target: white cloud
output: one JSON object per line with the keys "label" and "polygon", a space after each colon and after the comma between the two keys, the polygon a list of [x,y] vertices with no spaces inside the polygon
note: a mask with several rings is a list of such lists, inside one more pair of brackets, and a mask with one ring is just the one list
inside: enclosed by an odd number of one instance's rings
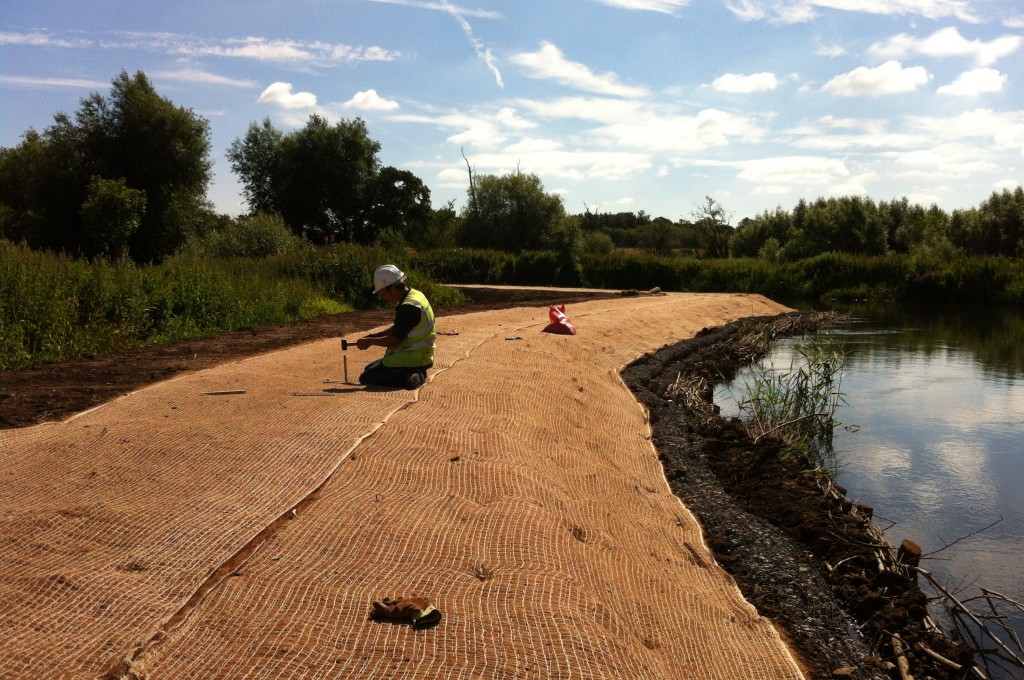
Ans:
{"label": "white cloud", "polygon": [[[953,141],[962,140],[992,139],[995,143],[994,150],[1005,150],[1018,151],[1024,154],[1024,111],[1004,112],[997,112],[990,109],[977,109],[953,116],[943,117],[934,117],[918,116],[908,117],[908,121],[933,139]],[[957,160],[970,161],[972,152],[975,157],[980,151],[975,143],[964,147],[964,155]]]}
{"label": "white cloud", "polygon": [[478,149],[493,149],[498,147],[508,141],[507,135],[500,133],[496,128],[486,125],[475,126],[470,127],[458,133],[448,136],[445,140],[455,145],[463,146],[466,145],[474,147]]}
{"label": "white cloud", "polygon": [[843,161],[826,157],[808,156],[788,156],[744,161],[734,164],[741,168],[737,177],[750,182],[774,186],[785,185],[795,188],[828,186],[836,183],[839,179],[849,177],[850,173]]}
{"label": "white cloud", "polygon": [[1008,28],[1015,29],[1024,29],[1024,15],[1019,15],[1007,18],[1003,20],[1002,25]]}
{"label": "white cloud", "polygon": [[644,149],[657,152],[689,152],[706,150],[711,147],[728,145],[731,141],[758,142],[764,137],[764,130],[752,119],[713,109],[706,109],[693,116],[648,114],[638,119],[613,123],[591,130],[588,134],[600,143],[608,146]]}
{"label": "white cloud", "polygon": [[233,79],[193,68],[184,68],[172,71],[158,71],[150,74],[155,79],[175,80],[193,83],[201,83],[240,88],[254,88],[258,86],[257,81]]}
{"label": "white cloud", "polygon": [[1008,78],[997,70],[988,68],[979,68],[960,74],[951,84],[938,88],[937,93],[956,96],[973,97],[983,93],[996,92],[1001,91]]}
{"label": "white cloud", "polygon": [[609,6],[633,10],[642,10],[659,12],[668,14],[672,14],[678,9],[690,4],[690,0],[596,0],[602,4]]}
{"label": "white cloud", "polygon": [[44,77],[13,76],[0,75],[0,84],[34,88],[80,88],[89,89],[110,87],[110,83],[85,79],[74,78]]}
{"label": "white cloud", "polygon": [[506,150],[511,153],[531,153],[557,150],[563,148],[563,144],[555,140],[544,138],[535,138],[527,137],[514,144],[509,145]]}
{"label": "white cloud", "polygon": [[343,108],[350,109],[380,111],[392,111],[400,108],[397,101],[381,98],[374,88],[369,90],[356,93],[351,99],[342,104]]}
{"label": "white cloud", "polygon": [[1016,149],[1024,157],[1024,122],[1013,125],[1009,125],[996,132],[994,139],[998,148],[1011,150]]}
{"label": "white cloud", "polygon": [[1021,182],[1017,180],[1008,179],[995,182],[993,185],[993,189],[1000,192],[1005,190],[1010,191],[1015,191],[1017,188],[1022,186]]}
{"label": "white cloud", "polygon": [[314,94],[307,92],[292,93],[292,83],[276,82],[266,88],[259,97],[259,102],[275,104],[285,109],[311,109],[315,107],[318,101]]}
{"label": "white cloud", "polygon": [[804,123],[785,131],[796,139],[792,144],[797,148],[821,151],[838,152],[842,151],[861,152],[872,150],[914,149],[927,144],[933,139],[930,135],[923,133],[894,132],[889,130],[889,123],[882,119],[868,119],[836,118],[832,116],[825,116],[812,123]]}
{"label": "white cloud", "polygon": [[537,127],[536,123],[521,117],[512,107],[502,107],[494,117],[494,120],[502,125],[516,129],[523,130]]}
{"label": "white cloud", "polygon": [[864,133],[856,135],[809,134],[796,140],[794,146],[801,149],[832,152],[876,150],[885,149],[908,149],[916,147],[928,141],[928,136],[902,133],[892,133],[880,134]]}
{"label": "white cloud", "polygon": [[519,104],[539,116],[557,119],[577,119],[608,123],[633,120],[642,115],[643,110],[638,102],[619,99],[609,99],[593,97],[566,97],[551,101],[520,100]]}
{"label": "white cloud", "polygon": [[498,174],[503,174],[518,167],[542,177],[575,180],[593,179],[610,180],[620,180],[648,170],[652,167],[650,158],[647,154],[621,151],[557,150],[540,151],[529,153],[503,151],[497,153],[474,155],[470,160],[476,167]]}
{"label": "white cloud", "polygon": [[994,162],[982,157],[976,145],[954,142],[949,142],[936,145],[930,148],[920,149],[892,155],[892,159],[897,166],[905,169],[905,174],[893,176],[932,181],[954,179],[966,179],[977,173],[989,173],[1000,169]]}
{"label": "white cloud", "polygon": [[645,97],[648,92],[646,88],[623,85],[615,73],[595,74],[584,64],[567,60],[562,52],[554,44],[544,41],[537,52],[524,52],[515,54],[509,59],[514,63],[527,69],[529,75],[534,78],[549,79],[582,90],[601,94],[625,97]]}
{"label": "white cloud", "polygon": [[822,91],[844,96],[881,95],[912,91],[928,82],[929,76],[923,67],[915,67],[903,68],[899,62],[890,60],[875,68],[859,67],[847,73],[836,76],[822,87]]}
{"label": "white cloud", "polygon": [[457,7],[444,0],[435,2],[424,0],[367,0],[380,4],[387,4],[405,6],[429,10],[440,11],[448,13],[458,12],[461,15],[475,18],[496,19],[502,18],[501,13],[488,10]]}
{"label": "white cloud", "polygon": [[391,121],[433,125],[444,130],[456,130],[445,139],[454,144],[472,146],[479,149],[495,149],[508,142],[510,134],[517,134],[524,130],[536,127],[536,124],[519,116],[513,108],[505,107],[495,112],[475,112],[471,113],[451,112],[438,115],[408,114],[398,114],[389,117]]}
{"label": "white cloud", "polygon": [[884,41],[870,45],[868,52],[881,58],[901,58],[913,54],[917,54],[934,57],[968,57],[973,59],[978,66],[988,66],[1020,49],[1024,42],[1024,36],[1001,36],[987,42],[979,40],[966,40],[954,26],[939,30],[924,39],[918,39],[904,33],[892,37]]}
{"label": "white cloud", "polygon": [[196,56],[204,55],[235,58],[244,58],[267,62],[281,62],[286,63],[307,62],[322,66],[343,63],[353,63],[363,61],[391,61],[400,57],[399,53],[376,47],[366,48],[320,42],[309,42],[282,40],[271,40],[260,37],[249,37],[241,39],[228,39],[219,44],[198,44],[182,41],[171,52]]}
{"label": "white cloud", "polygon": [[830,195],[838,197],[851,196],[867,196],[869,192],[866,185],[872,180],[877,179],[874,174],[871,173],[852,178],[847,181],[834,184],[829,186],[827,190]]}
{"label": "white cloud", "polygon": [[92,41],[81,39],[73,40],[57,38],[46,32],[35,31],[27,33],[0,32],[0,45],[16,45],[69,48],[83,48],[92,45]]}
{"label": "white cloud", "polygon": [[750,75],[726,74],[715,79],[711,87],[717,91],[733,93],[748,93],[773,90],[778,86],[778,80],[773,73],[764,72]]}
{"label": "white cloud", "polygon": [[833,58],[845,55],[847,51],[842,46],[836,45],[819,45],[815,50],[815,55],[829,58]]}
{"label": "white cloud", "polygon": [[879,15],[917,15],[932,19],[938,19],[946,17],[955,17],[968,22],[975,22],[979,21],[973,12],[969,0],[809,0],[808,3],[820,7],[855,12],[862,12]]}
{"label": "white cloud", "polygon": [[520,100],[519,105],[541,118],[592,121],[600,125],[579,132],[592,143],[615,148],[623,147],[655,152],[684,152],[705,150],[710,147],[725,145],[733,141],[758,142],[764,138],[765,131],[756,119],[713,109],[705,109],[694,115],[683,115],[664,107],[645,106],[641,102],[613,99],[570,97],[551,101]]}
{"label": "white cloud", "polygon": [[763,20],[787,24],[807,22],[817,18],[821,9],[837,10],[882,15],[917,15],[932,19],[951,17],[973,23],[979,22],[968,0],[730,0],[725,5],[739,18],[746,21]]}

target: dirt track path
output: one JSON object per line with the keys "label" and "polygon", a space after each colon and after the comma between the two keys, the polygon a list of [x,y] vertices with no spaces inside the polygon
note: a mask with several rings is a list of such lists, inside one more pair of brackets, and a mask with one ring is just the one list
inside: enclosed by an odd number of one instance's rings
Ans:
{"label": "dirt track path", "polygon": [[[432,380],[418,392],[365,391],[342,386],[338,341],[327,340],[185,376],[148,388],[63,423],[0,433],[0,508],[7,528],[0,543],[0,601],[13,603],[0,617],[0,675],[92,677],[131,666],[151,677],[497,677],[799,677],[795,665],[770,625],[756,614],[710,557],[695,521],[669,491],[650,443],[644,415],[618,377],[618,370],[637,355],[737,318],[784,310],[758,296],[670,295],[584,303],[569,310],[581,331],[574,337],[540,335],[547,309],[516,309],[439,319],[442,336]],[[446,615],[439,627],[425,632],[365,620],[372,599],[414,593],[430,596]],[[349,352],[350,378],[374,354]],[[245,394],[203,395],[235,389]]]}

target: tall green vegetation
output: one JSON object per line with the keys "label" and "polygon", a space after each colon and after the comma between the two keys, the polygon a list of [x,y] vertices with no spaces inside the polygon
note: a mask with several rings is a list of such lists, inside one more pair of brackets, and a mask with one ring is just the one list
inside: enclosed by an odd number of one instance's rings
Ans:
{"label": "tall green vegetation", "polygon": [[539,176],[516,170],[502,176],[470,174],[470,183],[467,202],[462,214],[462,229],[459,240],[462,245],[475,248],[490,248],[512,252],[543,249],[548,246],[557,231],[563,227],[566,216],[563,201],[559,195],[546,193]]}
{"label": "tall green vegetation", "polygon": [[557,254],[557,260],[548,272],[549,283],[574,284],[579,282],[582,274],[579,259],[584,247],[584,237],[580,219],[566,214],[560,195],[546,193],[539,176],[516,170],[505,175],[477,175],[470,171],[470,183],[467,203],[463,212],[458,241],[462,245],[474,248],[493,249],[516,253],[533,250],[554,250]]}
{"label": "tall green vegetation", "polygon": [[159,261],[182,245],[191,229],[210,212],[204,198],[211,171],[209,129],[207,121],[159,96],[143,72],[130,76],[123,70],[113,81],[109,97],[95,93],[82,100],[74,117],[61,113],[43,133],[29,129],[18,147],[0,149],[0,236],[27,243],[34,248],[46,248],[84,256],[127,254],[137,262]]}
{"label": "tall green vegetation", "polygon": [[308,242],[291,231],[280,215],[259,213],[226,220],[216,228],[211,229],[204,233],[195,235],[186,245],[185,253],[194,257],[221,258],[239,257],[244,258],[263,258],[301,250],[308,247]]}
{"label": "tall green vegetation", "polygon": [[251,124],[246,134],[232,143],[227,153],[231,166],[242,182],[244,196],[253,212],[277,213],[298,234],[317,244],[336,242],[372,243],[383,230],[390,230],[411,241],[417,232],[427,227],[431,218],[430,191],[412,172],[389,167],[381,168],[377,155],[382,147],[370,137],[368,127],[362,119],[342,120],[333,125],[320,115],[312,115],[304,127],[289,133],[278,130],[269,119]]}
{"label": "tall green vegetation", "polygon": [[927,208],[909,203],[906,198],[880,203],[862,197],[820,198],[812,203],[800,201],[791,212],[778,208],[741,221],[731,238],[732,254],[741,257],[763,257],[768,259],[793,261],[832,252],[871,255],[902,253],[928,257],[949,258],[958,254],[1024,257],[1024,189],[996,191],[977,208],[955,211],[950,215],[933,205]]}
{"label": "tall green vegetation", "polygon": [[1012,192],[1006,190],[992,195],[977,208],[966,210],[954,211],[949,227],[949,239],[967,254],[999,254],[1017,257],[1024,257],[1024,189],[1019,186]]}
{"label": "tall green vegetation", "polygon": [[[128,260],[84,259],[33,250],[0,239],[0,370],[200,336],[252,326],[273,324],[376,305],[371,292],[372,271],[382,261],[398,261],[396,254],[378,249],[347,246],[319,249],[305,248],[275,257],[212,259],[174,256],[158,266],[140,266]],[[426,289],[436,305],[457,303],[461,297],[455,290],[438,287],[413,269],[409,272],[414,285]]]}
{"label": "tall green vegetation", "polygon": [[834,458],[832,442],[834,430],[840,423],[834,415],[843,401],[841,387],[846,351],[828,334],[816,333],[804,337],[793,345],[794,353],[789,368],[780,368],[760,362],[754,367],[751,377],[745,381],[744,395],[738,403],[741,418],[748,432],[756,442],[769,436],[784,442],[784,455],[808,460],[816,467],[829,467]]}

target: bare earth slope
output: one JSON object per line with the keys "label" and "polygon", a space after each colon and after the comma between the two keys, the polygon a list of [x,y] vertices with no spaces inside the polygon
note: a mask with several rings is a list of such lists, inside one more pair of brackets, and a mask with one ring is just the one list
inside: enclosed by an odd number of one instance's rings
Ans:
{"label": "bare earth slope", "polygon": [[[341,384],[340,350],[332,339],[180,376],[59,424],[0,432],[0,508],[7,527],[0,543],[0,601],[12,604],[0,616],[0,675],[91,677],[128,672],[149,677],[632,677],[801,677],[786,647],[711,559],[695,520],[671,493],[649,439],[647,420],[617,374],[635,356],[736,318],[777,313],[785,309],[758,296],[672,295],[583,303],[570,310],[581,332],[575,337],[540,335],[547,309],[514,309],[441,319],[439,354],[430,382],[417,392],[369,391]],[[367,620],[372,599],[416,593],[429,596],[446,615],[437,628],[421,631]],[[350,378],[374,354],[349,352]]]}

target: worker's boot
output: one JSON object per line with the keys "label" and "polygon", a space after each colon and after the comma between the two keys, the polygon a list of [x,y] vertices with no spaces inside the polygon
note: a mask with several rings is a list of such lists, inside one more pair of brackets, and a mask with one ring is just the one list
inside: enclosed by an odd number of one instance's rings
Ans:
{"label": "worker's boot", "polygon": [[409,622],[416,628],[422,628],[436,624],[441,620],[441,612],[423,598],[414,597],[396,599],[386,598],[380,601],[373,602],[374,614],[376,618],[397,622]]}
{"label": "worker's boot", "polygon": [[426,371],[416,371],[411,373],[410,373],[406,381],[405,389],[410,390],[414,390],[418,388],[426,382]]}

